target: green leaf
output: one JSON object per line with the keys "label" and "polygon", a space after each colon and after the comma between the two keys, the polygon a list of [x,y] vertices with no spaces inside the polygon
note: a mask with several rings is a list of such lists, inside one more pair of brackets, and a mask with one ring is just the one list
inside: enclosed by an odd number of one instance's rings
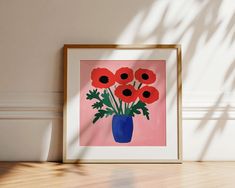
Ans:
{"label": "green leaf", "polygon": [[100,100],[99,94],[100,96],[100,94],[97,89],[92,89],[94,90],[89,90],[89,91],[86,95],[88,96],[85,98],[89,100],[96,99]]}
{"label": "green leaf", "polygon": [[110,99],[110,94],[106,92],[108,91],[105,90],[104,91],[101,95],[103,104],[104,104],[109,107],[113,107],[111,102]]}
{"label": "green leaf", "polygon": [[112,109],[108,108],[106,108],[105,117],[109,117],[108,116],[113,114],[114,112]]}
{"label": "green leaf", "polygon": [[141,114],[141,112],[137,109],[133,109],[133,113],[137,114]]}
{"label": "green leaf", "polygon": [[101,101],[97,102],[92,105],[93,109],[101,109],[103,107],[103,103],[104,102]]}
{"label": "green leaf", "polygon": [[140,114],[141,113],[140,110],[142,110],[144,116],[146,116],[146,117],[149,121],[149,112],[147,106],[146,108],[146,104],[140,101],[139,101],[131,107],[132,108],[127,110],[128,114],[129,114],[133,116],[136,114]]}
{"label": "green leaf", "polygon": [[104,111],[103,109],[97,110],[99,111],[95,114],[95,118],[93,120],[93,124],[98,120],[101,118],[106,117],[107,117],[113,114],[114,112],[112,109],[108,108],[107,107]]}

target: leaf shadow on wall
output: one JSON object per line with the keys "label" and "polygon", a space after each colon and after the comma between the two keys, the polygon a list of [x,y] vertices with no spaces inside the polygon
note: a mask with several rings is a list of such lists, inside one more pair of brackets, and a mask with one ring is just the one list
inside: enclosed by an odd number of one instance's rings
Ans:
{"label": "leaf shadow on wall", "polygon": [[[230,115],[230,111],[234,111],[234,106],[231,105],[229,101],[227,101],[225,105],[221,106],[221,102],[223,105],[224,101],[223,100],[226,96],[226,100],[227,100],[231,99],[225,94],[227,93],[222,93],[218,98],[214,105],[208,109],[206,110],[208,111],[204,117],[200,121],[197,127],[196,131],[201,132],[199,131],[203,131],[204,126],[206,126],[209,121],[212,120],[216,120],[215,124],[210,132],[210,134],[208,138],[207,138],[202,150],[199,156],[198,161],[202,161],[205,160],[206,155],[209,149],[211,144],[215,138],[217,133],[222,133],[225,128],[225,127],[229,120],[234,120],[234,117]],[[226,75],[225,73],[224,84],[230,81],[231,85],[231,88],[230,86],[231,93],[235,88],[235,58],[234,60],[231,64],[227,70]],[[230,147],[232,146],[227,146]]]}

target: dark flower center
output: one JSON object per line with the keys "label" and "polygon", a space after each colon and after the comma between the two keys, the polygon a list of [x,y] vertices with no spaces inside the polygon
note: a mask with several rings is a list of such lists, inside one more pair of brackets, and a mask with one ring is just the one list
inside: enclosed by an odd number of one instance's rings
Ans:
{"label": "dark flower center", "polygon": [[145,73],[143,74],[142,75],[142,79],[146,80],[149,79],[149,75]]}
{"label": "dark flower center", "polygon": [[132,95],[132,91],[129,89],[124,89],[122,92],[123,95],[126,96],[131,96]]}
{"label": "dark flower center", "polygon": [[150,96],[150,92],[149,91],[145,91],[144,90],[143,95],[145,98],[149,98]]}
{"label": "dark flower center", "polygon": [[106,76],[101,76],[99,79],[100,82],[104,84],[108,83],[109,82],[109,78]]}
{"label": "dark flower center", "polygon": [[123,73],[120,75],[121,79],[127,79],[128,78],[128,74],[127,73]]}

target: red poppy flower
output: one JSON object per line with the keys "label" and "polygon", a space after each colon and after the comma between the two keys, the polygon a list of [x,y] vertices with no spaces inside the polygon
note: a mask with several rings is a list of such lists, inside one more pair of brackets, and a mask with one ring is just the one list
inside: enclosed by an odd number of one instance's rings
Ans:
{"label": "red poppy flower", "polygon": [[138,95],[137,91],[135,89],[132,85],[120,85],[116,88],[115,93],[115,95],[123,101],[127,103],[131,103],[131,102],[135,101]]}
{"label": "red poppy flower", "polygon": [[122,84],[126,84],[132,81],[134,77],[133,70],[127,67],[123,67],[123,68],[118,69],[115,74],[115,78],[118,83]]}
{"label": "red poppy flower", "polygon": [[135,73],[135,78],[140,82],[146,84],[153,84],[151,83],[155,82],[156,78],[156,76],[154,72],[148,69],[140,69],[142,68],[138,69]]}
{"label": "red poppy flower", "polygon": [[138,89],[138,94],[141,101],[148,104],[152,103],[157,100],[159,99],[159,93],[157,89],[151,86],[146,86],[142,87],[139,91]]}
{"label": "red poppy flower", "polygon": [[91,73],[92,85],[97,88],[108,88],[112,86],[115,82],[115,78],[113,73],[109,70],[105,68],[95,68],[97,69],[93,69]]}

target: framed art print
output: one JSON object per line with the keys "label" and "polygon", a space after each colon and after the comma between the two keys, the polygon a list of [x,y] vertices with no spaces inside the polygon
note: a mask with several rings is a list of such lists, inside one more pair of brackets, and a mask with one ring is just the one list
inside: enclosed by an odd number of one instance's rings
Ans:
{"label": "framed art print", "polygon": [[94,163],[180,163],[182,159],[181,154],[181,52],[180,45],[91,45],[81,44],[79,45],[64,45],[64,64],[65,68],[64,77],[65,85],[64,122],[64,138],[63,162],[69,162]]}

